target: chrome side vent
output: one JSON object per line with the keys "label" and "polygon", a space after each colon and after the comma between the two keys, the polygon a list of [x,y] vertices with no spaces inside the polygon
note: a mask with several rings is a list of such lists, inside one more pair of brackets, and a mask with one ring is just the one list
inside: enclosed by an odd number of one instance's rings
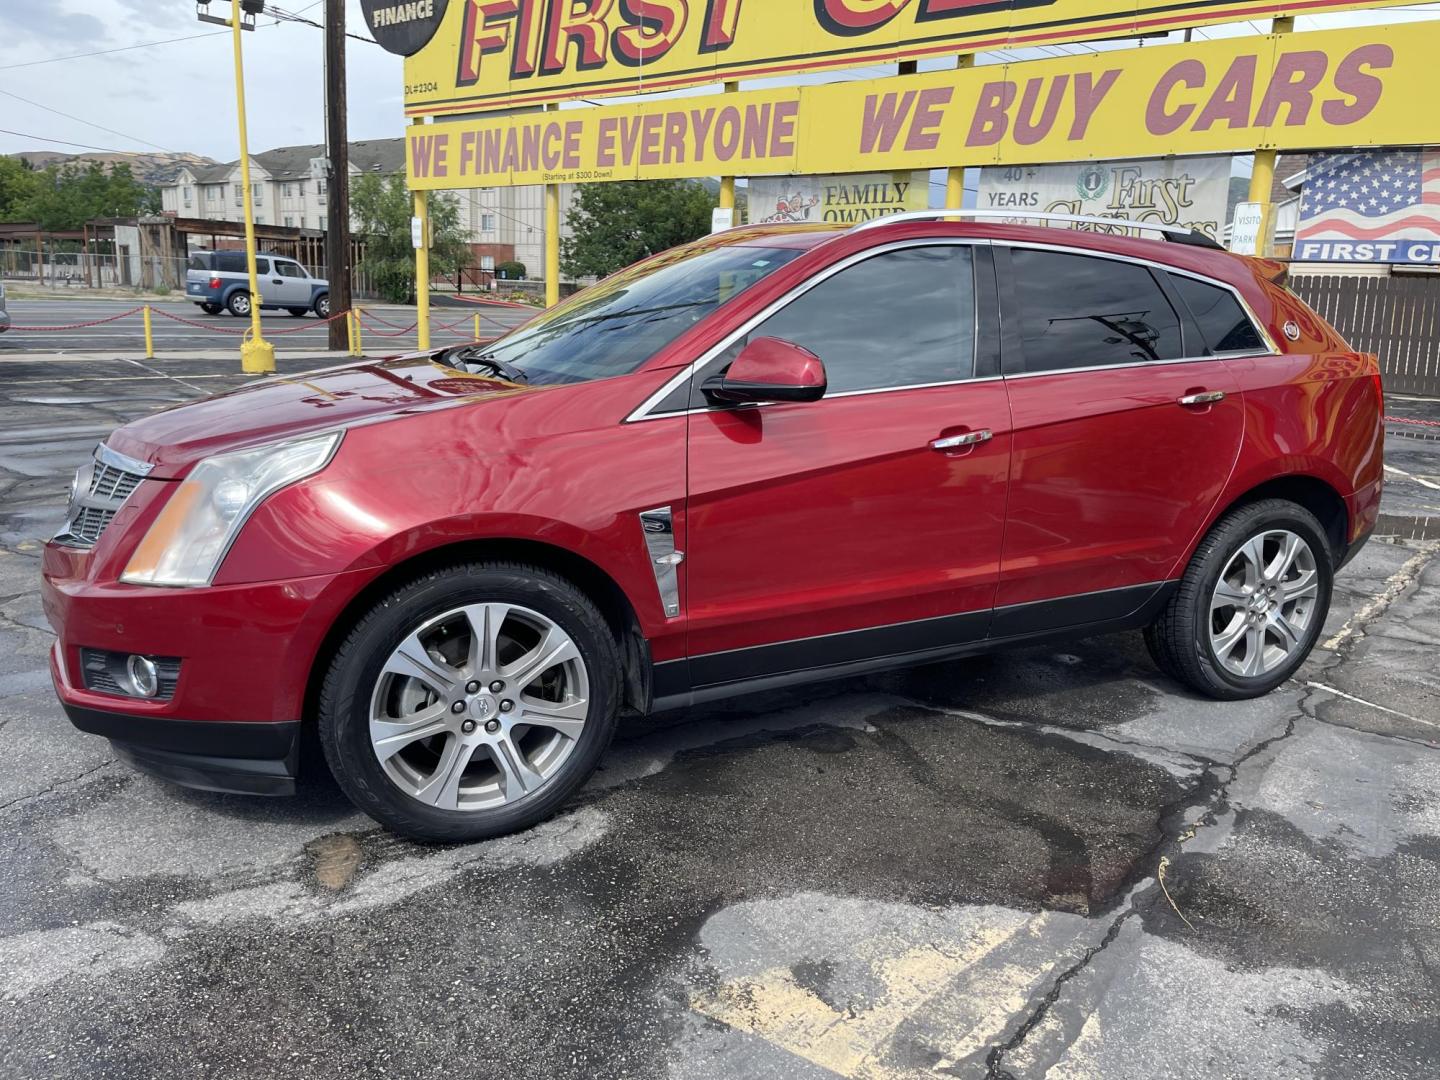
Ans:
{"label": "chrome side vent", "polygon": [[667,617],[677,617],[680,613],[678,581],[678,567],[684,560],[684,553],[676,550],[675,546],[672,508],[667,506],[642,512],[639,516],[648,552],[664,611]]}
{"label": "chrome side vent", "polygon": [[65,523],[53,538],[58,543],[78,547],[90,547],[95,544],[113,519],[116,513],[152,469],[152,465],[121,455],[102,444],[95,449],[91,461],[79,469],[72,484]]}

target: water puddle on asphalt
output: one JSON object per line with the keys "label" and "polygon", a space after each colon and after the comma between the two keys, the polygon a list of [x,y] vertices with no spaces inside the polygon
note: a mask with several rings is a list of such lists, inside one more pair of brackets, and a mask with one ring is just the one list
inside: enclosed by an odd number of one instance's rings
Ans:
{"label": "water puddle on asphalt", "polygon": [[1378,518],[1374,533],[1377,538],[1390,538],[1404,540],[1421,540],[1440,539],[1440,515],[1419,516],[1383,515]]}

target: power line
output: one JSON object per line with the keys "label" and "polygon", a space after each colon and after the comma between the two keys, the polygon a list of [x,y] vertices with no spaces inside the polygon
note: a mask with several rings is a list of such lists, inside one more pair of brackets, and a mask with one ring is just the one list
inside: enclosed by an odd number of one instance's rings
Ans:
{"label": "power line", "polygon": [[157,41],[140,43],[115,48],[48,58],[39,60],[7,65],[0,65],[0,71],[25,68],[72,60],[108,55],[152,47],[195,40],[222,35],[228,35],[231,31],[216,31]]}
{"label": "power line", "polygon": [[0,88],[0,94],[62,117],[72,120],[131,141],[144,144],[169,153],[175,152],[168,148],[144,139],[118,131],[40,103]]}
{"label": "power line", "polygon": [[59,139],[6,129],[0,129],[0,134],[10,135],[22,138],[31,139],[52,143],[108,153],[129,154],[134,152],[113,149]]}

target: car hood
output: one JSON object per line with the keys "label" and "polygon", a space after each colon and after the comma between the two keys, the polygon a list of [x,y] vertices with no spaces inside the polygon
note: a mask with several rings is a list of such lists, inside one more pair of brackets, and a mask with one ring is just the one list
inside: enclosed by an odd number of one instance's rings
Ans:
{"label": "car hood", "polygon": [[176,478],[201,459],[221,452],[335,428],[472,401],[540,392],[499,380],[466,373],[433,361],[431,353],[272,378],[245,388],[168,408],[119,428],[105,441],[115,451],[153,465],[153,478]]}

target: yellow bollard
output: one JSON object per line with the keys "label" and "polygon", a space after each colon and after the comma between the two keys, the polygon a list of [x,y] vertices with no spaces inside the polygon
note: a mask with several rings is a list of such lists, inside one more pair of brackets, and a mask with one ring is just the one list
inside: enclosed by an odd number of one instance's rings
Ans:
{"label": "yellow bollard", "polygon": [[151,307],[147,305],[143,308],[144,331],[146,354],[146,359],[155,359],[153,336],[152,313]]}
{"label": "yellow bollard", "polygon": [[478,341],[481,340],[481,316],[477,313],[474,317],[474,340]]}
{"label": "yellow bollard", "polygon": [[347,355],[352,357],[355,356],[355,334],[353,318],[353,311],[348,310],[343,314],[345,315],[347,339]]}
{"label": "yellow bollard", "polygon": [[363,334],[361,318],[361,309],[357,307],[353,310],[355,333],[354,331],[355,349],[355,356],[359,357],[363,357]]}

